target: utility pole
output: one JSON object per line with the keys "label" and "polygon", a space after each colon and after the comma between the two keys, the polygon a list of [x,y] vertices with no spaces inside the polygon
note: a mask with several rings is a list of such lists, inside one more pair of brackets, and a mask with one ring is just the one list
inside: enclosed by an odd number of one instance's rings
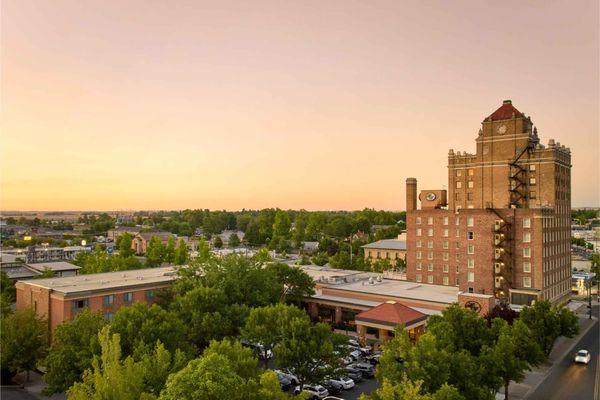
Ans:
{"label": "utility pole", "polygon": [[587,283],[588,289],[588,302],[589,302],[588,306],[589,310],[589,319],[592,319],[592,298],[591,293],[593,282],[594,281],[590,278],[588,285]]}

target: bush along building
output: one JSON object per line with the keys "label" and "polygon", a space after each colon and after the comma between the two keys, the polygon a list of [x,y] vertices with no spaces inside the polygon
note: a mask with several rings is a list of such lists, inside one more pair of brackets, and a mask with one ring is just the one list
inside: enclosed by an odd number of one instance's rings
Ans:
{"label": "bush along building", "polygon": [[[459,287],[459,303],[485,313],[499,301],[504,301],[520,306],[544,299],[557,303],[568,301],[570,293],[570,224],[571,192],[570,185],[571,155],[569,149],[551,139],[546,147],[541,144],[531,118],[517,110],[510,100],[505,100],[500,108],[484,119],[476,141],[476,154],[450,150],[448,156],[448,190],[422,190],[417,196],[417,179],[411,178],[406,179],[407,221],[407,280],[419,283],[454,286]],[[417,210],[417,197],[421,207]]]}

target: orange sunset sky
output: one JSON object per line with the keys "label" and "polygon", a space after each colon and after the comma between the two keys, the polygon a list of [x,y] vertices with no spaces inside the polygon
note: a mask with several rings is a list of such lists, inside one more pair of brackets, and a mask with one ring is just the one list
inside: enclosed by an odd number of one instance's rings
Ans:
{"label": "orange sunset sky", "polygon": [[447,183],[447,149],[473,152],[480,122],[508,99],[521,111],[531,116],[545,145],[551,137],[572,149],[572,206],[599,205],[599,77],[599,13],[597,0],[543,1],[265,1],[1,0],[1,64],[0,206],[1,210],[230,209],[274,207],[316,209],[404,209],[404,180],[411,175],[419,179],[419,188],[438,188]]}

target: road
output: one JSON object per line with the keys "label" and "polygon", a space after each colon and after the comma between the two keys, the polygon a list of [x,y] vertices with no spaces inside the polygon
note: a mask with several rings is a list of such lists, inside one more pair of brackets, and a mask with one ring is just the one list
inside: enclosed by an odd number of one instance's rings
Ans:
{"label": "road", "polygon": [[[598,393],[597,392],[600,388],[598,381],[600,376],[599,358],[600,326],[597,320],[591,328],[580,340],[571,351],[561,360],[556,362],[549,375],[529,397],[528,395],[528,400],[557,400],[561,399],[580,400],[597,400]],[[588,365],[580,365],[573,362],[574,354],[580,349],[585,349],[590,351],[592,358]],[[599,315],[600,306],[596,305],[593,308],[593,313],[597,318]]]}

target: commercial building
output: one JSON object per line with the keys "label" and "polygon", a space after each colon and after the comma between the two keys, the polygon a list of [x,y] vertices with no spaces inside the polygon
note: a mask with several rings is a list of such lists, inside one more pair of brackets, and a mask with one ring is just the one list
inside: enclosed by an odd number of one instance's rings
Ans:
{"label": "commercial building", "polygon": [[25,249],[17,249],[3,250],[2,254],[12,254],[18,259],[28,263],[63,261],[74,260],[79,253],[92,251],[90,246],[70,246],[62,247],[40,246],[29,246]]}
{"label": "commercial building", "polygon": [[379,260],[389,260],[392,266],[396,266],[398,259],[405,260],[406,254],[406,242],[401,234],[397,239],[385,239],[381,240],[361,246],[363,248],[365,260],[372,262]]}
{"label": "commercial building", "polygon": [[87,307],[93,312],[102,312],[109,321],[122,305],[128,305],[138,302],[155,302],[157,292],[169,286],[176,277],[176,270],[172,267],[165,267],[114,272],[58,278],[54,278],[19,281],[15,284],[17,299],[16,306],[17,310],[32,307],[40,317],[46,318],[51,332],[62,322],[73,319],[80,311]]}
{"label": "commercial building", "polygon": [[[460,289],[459,302],[483,313],[500,300],[519,305],[531,304],[533,300],[548,299],[555,303],[568,301],[571,285],[570,260],[571,191],[570,186],[571,153],[569,149],[551,139],[546,147],[541,144],[531,118],[517,110],[509,99],[499,108],[484,120],[476,141],[476,152],[472,154],[450,150],[448,156],[448,190],[424,190],[417,196],[417,179],[411,178],[406,179],[407,213],[407,279],[413,282],[433,285],[454,286]],[[420,201],[421,208],[417,210],[417,197]]]}

